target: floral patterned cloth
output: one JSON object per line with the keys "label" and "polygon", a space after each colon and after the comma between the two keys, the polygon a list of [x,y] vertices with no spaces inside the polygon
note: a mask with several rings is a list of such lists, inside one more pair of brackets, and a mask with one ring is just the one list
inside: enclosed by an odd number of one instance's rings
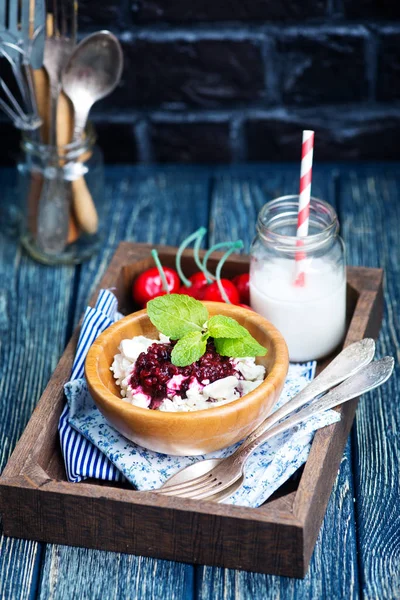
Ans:
{"label": "floral patterned cloth", "polygon": [[[72,380],[64,386],[68,404],[64,416],[69,425],[87,440],[103,453],[114,466],[139,490],[149,490],[158,488],[171,476],[180,469],[196,461],[206,458],[229,456],[239,444],[223,450],[202,456],[181,457],[165,455],[148,450],[130,442],[109,425],[94,403],[88,392],[86,382],[83,376]],[[322,414],[314,416],[307,421],[280,435],[264,443],[247,461],[243,487],[223,502],[242,506],[255,507],[259,506],[297,470],[307,459],[314,433],[318,429],[341,419],[337,412],[330,410]],[[282,394],[276,408],[280,407],[301,390],[314,377],[315,363],[291,364]],[[74,453],[63,452],[68,474],[72,469],[69,457]],[[89,470],[85,474],[85,463],[81,467],[81,478],[89,475]],[[82,436],[79,435],[74,443],[82,445]],[[77,355],[82,355],[82,350],[78,344]],[[75,463],[80,452],[75,452]]]}

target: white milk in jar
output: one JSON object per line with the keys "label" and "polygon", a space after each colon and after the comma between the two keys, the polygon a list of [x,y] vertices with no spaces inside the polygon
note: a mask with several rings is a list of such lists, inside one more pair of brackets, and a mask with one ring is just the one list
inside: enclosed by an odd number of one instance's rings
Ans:
{"label": "white milk in jar", "polygon": [[257,225],[258,235],[253,243],[250,272],[250,298],[252,308],[273,323],[282,334],[288,346],[291,361],[305,361],[324,357],[334,350],[344,338],[346,321],[346,285],[344,251],[344,246],[338,235],[338,223],[335,211],[327,203],[311,198],[309,236],[305,238],[302,247],[305,257],[303,262],[305,275],[304,286],[295,286],[296,263],[295,265],[298,196],[277,199],[264,206],[260,213]]}

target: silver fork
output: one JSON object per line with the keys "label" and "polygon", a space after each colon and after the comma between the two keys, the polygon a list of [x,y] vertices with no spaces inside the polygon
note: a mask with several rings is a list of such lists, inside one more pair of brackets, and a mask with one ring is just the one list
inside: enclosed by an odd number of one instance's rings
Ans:
{"label": "silver fork", "polygon": [[76,40],[77,23],[76,4],[75,0],[53,0],[52,4],[53,12],[53,34],[47,37],[45,44],[43,64],[47,72],[49,79],[51,113],[50,117],[49,138],[50,147],[54,149],[54,156],[50,155],[50,162],[45,175],[45,182],[39,203],[37,234],[37,243],[42,250],[49,254],[57,254],[63,251],[67,242],[69,222],[70,200],[69,186],[65,180],[57,160],[57,135],[56,131],[58,99],[61,91],[61,79],[63,71],[73,50]]}
{"label": "silver fork", "polygon": [[[375,352],[375,341],[371,338],[366,338],[351,344],[341,351],[322,372],[288,402],[267,417],[243,442],[242,448],[250,443],[285,417],[354,374],[364,366],[368,364],[373,360]],[[226,459],[207,459],[192,464],[181,470],[167,480],[159,490],[170,489],[175,485],[190,481],[197,475],[205,474]]]}
{"label": "silver fork", "polygon": [[48,36],[45,43],[43,64],[48,74],[49,80],[51,107],[50,130],[50,145],[56,146],[56,127],[57,105],[62,86],[61,77],[76,42],[76,8],[74,0],[53,0],[53,34]]}
{"label": "silver fork", "polygon": [[354,375],[323,396],[312,401],[308,406],[293,414],[287,419],[260,435],[250,443],[242,446],[210,472],[185,483],[170,488],[155,490],[160,493],[195,499],[211,499],[215,497],[221,500],[221,493],[242,477],[245,463],[254,450],[267,440],[290,429],[314,415],[340,405],[381,385],[390,377],[394,366],[394,358],[386,357],[364,367]]}

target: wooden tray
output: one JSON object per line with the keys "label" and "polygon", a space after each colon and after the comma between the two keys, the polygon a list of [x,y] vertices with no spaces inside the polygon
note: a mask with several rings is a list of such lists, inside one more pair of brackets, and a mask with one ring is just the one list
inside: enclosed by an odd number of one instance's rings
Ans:
{"label": "wooden tray", "polygon": [[[0,479],[0,507],[5,535],[48,542],[130,553],[178,561],[220,566],[302,578],[306,572],[356,410],[357,400],[345,404],[341,409],[341,421],[316,432],[309,457],[301,475],[286,484],[260,508],[252,509],[170,497],[163,497],[114,484],[92,481],[75,484],[67,482],[59,445],[57,425],[64,404],[63,385],[69,378],[78,334],[77,329],[67,347]],[[347,272],[348,290],[348,327],[345,345],[365,337],[377,337],[382,317],[382,270],[350,267]],[[130,296],[131,283],[135,275],[151,265],[150,245],[123,242],[119,247],[108,269],[90,301],[93,306],[100,288],[116,288],[120,309],[128,313],[134,309]],[[224,267],[224,273],[229,277],[248,270],[248,257],[231,257]],[[168,247],[159,247],[162,264],[172,266],[176,249]],[[183,269],[188,275],[195,270],[191,252],[186,251],[183,258]],[[212,269],[216,266],[217,257],[209,262]]]}

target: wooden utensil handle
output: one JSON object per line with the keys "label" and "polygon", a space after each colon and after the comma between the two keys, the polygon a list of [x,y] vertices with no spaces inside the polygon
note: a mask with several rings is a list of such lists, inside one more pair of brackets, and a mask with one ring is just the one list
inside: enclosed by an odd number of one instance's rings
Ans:
{"label": "wooden utensil handle", "polygon": [[[71,188],[72,202],[72,214],[76,221],[76,225],[89,234],[93,234],[97,232],[98,226],[98,216],[94,202],[83,176],[72,182]],[[58,145],[61,147],[66,145],[73,139],[72,126],[72,117],[73,111],[71,103],[64,93],[62,92],[59,97],[57,125]],[[80,162],[86,162],[91,156],[91,151],[85,151],[77,160]]]}
{"label": "wooden utensil handle", "polygon": [[[96,208],[93,199],[85,181],[84,176],[72,182],[72,203],[73,211],[79,226],[83,231],[89,234],[93,234],[97,232],[98,228],[98,217]],[[81,162],[86,162],[92,155],[91,151],[87,151],[77,159]]]}
{"label": "wooden utensil handle", "polygon": [[89,234],[95,234],[98,229],[98,216],[94,202],[83,176],[72,182],[72,204],[75,216],[79,225],[83,231]]}
{"label": "wooden utensil handle", "polygon": [[[58,99],[57,106],[57,123],[56,127],[57,133],[57,145],[61,155],[65,146],[70,143],[72,139],[73,119],[72,114],[73,110],[70,102],[66,95],[62,92],[61,92]],[[69,221],[69,229],[67,242],[68,244],[73,243],[79,238],[79,227],[72,205],[71,207]],[[65,160],[60,160],[61,165],[65,164]],[[73,199],[72,187],[71,189],[71,198]]]}

